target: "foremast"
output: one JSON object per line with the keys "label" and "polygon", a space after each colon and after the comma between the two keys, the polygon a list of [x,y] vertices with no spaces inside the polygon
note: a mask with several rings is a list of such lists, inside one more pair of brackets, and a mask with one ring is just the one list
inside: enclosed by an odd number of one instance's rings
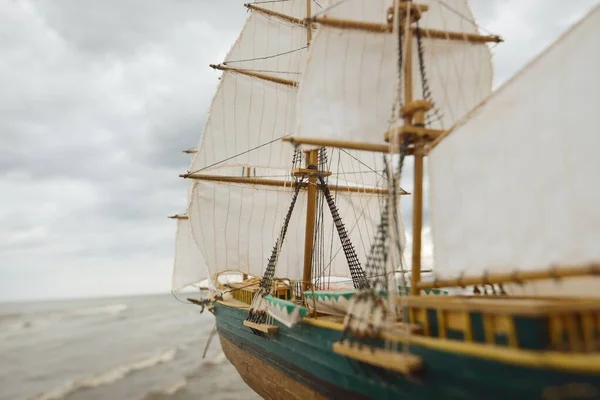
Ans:
{"label": "foremast", "polygon": [[[206,219],[201,212],[210,208],[205,206],[201,208],[198,204],[210,196],[211,189],[217,189],[219,183],[236,189],[236,196],[243,196],[244,188],[261,190],[271,188],[282,193],[294,188],[299,190],[301,200],[306,199],[307,209],[305,224],[304,257],[302,277],[290,277],[284,270],[282,276],[301,281],[303,289],[308,291],[312,286],[312,258],[315,253],[314,246],[317,193],[325,186],[343,198],[355,193],[359,196],[370,196],[375,199],[387,193],[387,189],[376,185],[358,185],[348,181],[324,182],[323,178],[332,174],[318,169],[319,150],[306,152],[306,168],[292,170],[283,168],[270,160],[263,160],[257,153],[270,146],[278,147],[282,137],[264,141],[265,134],[259,136],[264,142],[253,146],[238,129],[229,130],[227,122],[228,117],[223,116],[223,122],[218,122],[221,116],[216,114],[240,107],[237,102],[229,103],[236,95],[227,94],[227,83],[235,79],[253,84],[262,81],[267,86],[275,88],[275,99],[279,100],[282,93],[289,93],[293,97],[298,86],[298,80],[285,77],[285,71],[265,67],[264,60],[272,60],[279,55],[267,54],[253,54],[249,58],[243,50],[245,44],[249,48],[260,47],[260,43],[255,43],[253,39],[262,37],[251,29],[259,29],[248,25],[254,20],[278,21],[272,25],[284,30],[293,29],[292,37],[296,48],[284,52],[281,43],[274,47],[284,56],[306,52],[316,25],[310,22],[311,12],[311,0],[283,2],[282,5],[245,4],[252,11],[245,28],[223,63],[210,65],[214,69],[223,71],[221,82],[213,103],[205,131],[194,160],[187,173],[179,176],[198,183],[193,185],[193,193],[189,201],[189,207],[194,215],[190,217],[193,232],[196,242],[208,253],[207,257],[218,273],[221,263],[217,260],[225,258],[225,264],[229,267],[231,258],[227,258],[230,251],[226,248],[219,253],[215,252],[214,238],[221,235],[210,233],[203,235],[203,225],[198,223],[199,217]],[[255,111],[251,108],[242,121],[249,124],[248,129],[249,134],[265,129],[259,109]],[[279,172],[290,174],[293,179],[273,179],[269,177],[274,168],[279,168]],[[281,127],[285,127],[284,123],[274,123],[272,131],[286,136],[287,131],[281,131]],[[250,213],[248,220],[234,226],[250,227],[254,222]],[[238,259],[248,264],[258,264],[252,256],[245,260],[238,254]],[[300,2],[306,13],[302,19],[298,17]],[[286,125],[291,119],[278,113],[275,117],[285,121]],[[247,215],[243,206],[239,206],[239,216]],[[243,270],[245,274],[260,275],[254,270]],[[298,75],[304,67],[301,59],[298,63]],[[301,43],[298,30],[306,31]],[[233,152],[226,149],[226,144],[234,144]],[[215,203],[224,200],[215,198],[211,203],[215,209]],[[239,143],[249,143],[245,149],[239,147]],[[228,221],[225,221],[225,235],[227,239]],[[339,221],[334,221],[335,228],[340,231]],[[276,160],[279,152],[271,150],[271,154],[275,153]],[[247,241],[252,242],[257,240],[251,236]],[[214,214],[212,220],[222,219]],[[270,109],[281,109],[278,104]],[[273,165],[272,169],[265,169],[265,166]],[[218,110],[222,103],[224,111]],[[241,169],[241,173],[230,173]],[[215,229],[222,229],[215,223]],[[294,62],[281,64],[294,65]],[[351,258],[358,259],[355,253]],[[217,204],[216,209],[223,207]],[[259,238],[264,235],[256,234]],[[271,240],[266,236],[265,241]],[[287,10],[291,13],[282,12]],[[249,125],[261,121],[254,125]]]}

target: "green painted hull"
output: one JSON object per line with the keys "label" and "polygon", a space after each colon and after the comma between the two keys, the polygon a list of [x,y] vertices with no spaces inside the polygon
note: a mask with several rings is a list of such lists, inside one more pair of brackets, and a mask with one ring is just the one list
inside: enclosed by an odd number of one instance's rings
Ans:
{"label": "green painted hull", "polygon": [[[422,346],[411,344],[410,352],[423,358],[426,368],[421,375],[410,378],[361,363],[333,353],[332,344],[341,339],[342,332],[302,323],[290,328],[277,323],[280,332],[273,338],[266,338],[253,334],[251,330],[243,325],[248,312],[217,303],[215,313],[219,333],[240,348],[263,360],[294,379],[329,398],[365,398],[384,399],[393,398],[416,399],[540,399],[544,398],[579,399],[589,399],[600,398],[600,377],[591,375],[574,374],[515,366],[465,355],[430,349]],[[577,397],[564,396],[567,392],[575,394],[574,387],[578,393]]]}

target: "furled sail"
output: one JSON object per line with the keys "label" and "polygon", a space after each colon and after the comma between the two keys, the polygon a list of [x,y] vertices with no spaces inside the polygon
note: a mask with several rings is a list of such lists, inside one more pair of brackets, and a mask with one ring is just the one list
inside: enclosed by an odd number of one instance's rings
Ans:
{"label": "furled sail", "polygon": [[[384,133],[390,128],[391,111],[396,99],[398,70],[398,38],[390,31],[376,31],[377,26],[388,27],[388,11],[393,5],[393,0],[347,0],[338,2],[331,1],[332,6],[319,16],[346,21],[345,27],[322,25],[312,43],[310,55],[298,97],[298,112],[299,128],[295,135],[299,137],[316,137],[366,142],[383,142]],[[446,129],[478,103],[491,91],[492,69],[490,51],[486,44],[457,40],[433,39],[422,33],[422,52],[424,69],[418,68],[419,52],[416,35],[413,35],[413,90],[415,98],[431,97],[434,106],[429,128]],[[478,33],[466,0],[431,0],[417,2],[429,6],[419,22],[420,28],[441,30],[462,33]],[[374,25],[371,31],[363,29],[352,29],[348,27],[352,21]],[[423,82],[427,83],[423,96]]]}
{"label": "furled sail", "polygon": [[[289,188],[284,188],[199,181],[195,186],[188,211],[194,237],[202,249],[208,264],[213,272],[239,271],[256,276],[262,276],[272,249],[280,233],[281,225],[288,210],[292,193]],[[337,207],[360,260],[365,260],[369,250],[368,243],[374,232],[379,216],[379,198],[376,194],[350,193],[341,190],[334,193]],[[275,277],[301,280],[304,250],[306,207],[306,191],[301,190],[287,230],[286,238],[280,253]],[[324,246],[320,249],[325,273],[332,276],[350,277],[348,265],[330,215],[326,215],[321,219]]]}
{"label": "furled sail", "polygon": [[[469,274],[549,269],[554,266],[575,267],[600,262],[600,190],[597,184],[600,171],[600,159],[597,154],[600,143],[599,127],[600,83],[596,75],[600,68],[600,9],[598,5],[584,18],[479,106],[430,152],[431,212],[436,265],[438,274],[455,277],[462,273]],[[543,287],[538,285],[527,294],[598,296],[598,279],[582,277],[572,284],[551,282]]]}
{"label": "furled sail", "polygon": [[193,284],[201,281],[209,277],[209,271],[206,262],[202,253],[192,237],[189,224],[189,218],[182,216],[177,218],[177,227],[174,264],[172,282],[172,290],[176,291]]}

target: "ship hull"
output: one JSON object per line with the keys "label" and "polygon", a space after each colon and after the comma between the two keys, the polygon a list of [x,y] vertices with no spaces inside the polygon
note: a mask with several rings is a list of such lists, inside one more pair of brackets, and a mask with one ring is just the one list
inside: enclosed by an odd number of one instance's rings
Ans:
{"label": "ship hull", "polygon": [[301,323],[292,328],[279,325],[279,332],[270,338],[258,336],[242,324],[248,314],[246,310],[223,304],[216,304],[215,313],[219,335],[226,356],[249,386],[265,399],[347,398],[358,399],[372,398],[377,399],[395,398],[412,399],[468,399],[472,398],[503,399],[510,397],[514,399],[558,398],[589,399],[600,398],[600,381],[597,376],[576,374],[517,366],[460,354],[430,349],[417,345],[410,345],[410,352],[423,358],[426,368],[421,375],[409,377],[355,361],[332,352],[332,345],[341,339],[342,331]]}

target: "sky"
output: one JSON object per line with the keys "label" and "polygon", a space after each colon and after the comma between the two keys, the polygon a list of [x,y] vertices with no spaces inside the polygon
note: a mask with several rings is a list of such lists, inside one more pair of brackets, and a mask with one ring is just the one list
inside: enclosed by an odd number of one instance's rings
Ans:
{"label": "sky", "polygon": [[[186,183],[177,176],[188,168],[189,157],[180,150],[197,146],[219,75],[207,66],[221,61],[237,36],[247,15],[240,0],[108,0],[89,2],[78,0],[0,0],[0,301],[169,292],[173,259],[175,224],[165,216],[184,210]],[[469,1],[480,26],[506,39],[493,49],[496,88],[578,19],[599,0],[473,0]],[[425,258],[432,253],[430,242],[424,248]],[[410,180],[404,188],[412,189]]]}

